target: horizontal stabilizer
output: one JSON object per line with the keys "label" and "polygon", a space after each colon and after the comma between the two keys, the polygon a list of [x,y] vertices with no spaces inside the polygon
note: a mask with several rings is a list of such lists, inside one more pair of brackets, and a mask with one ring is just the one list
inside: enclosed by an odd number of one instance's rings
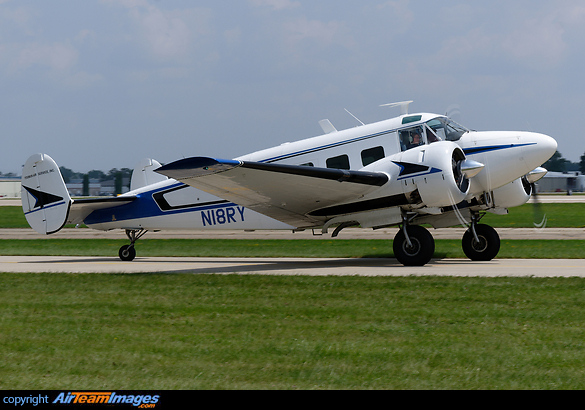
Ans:
{"label": "horizontal stabilizer", "polygon": [[91,198],[74,199],[67,219],[67,223],[72,224],[82,224],[86,217],[96,210],[111,208],[117,207],[131,202],[135,200],[137,196],[119,196],[117,197]]}
{"label": "horizontal stabilizer", "polygon": [[317,226],[323,218],[307,215],[312,211],[347,201],[355,200],[378,189],[388,181],[388,175],[378,172],[370,172],[301,166],[218,159],[203,157],[194,157],[176,161],[159,168],[157,172],[227,200],[249,208],[258,212],[296,227]]}

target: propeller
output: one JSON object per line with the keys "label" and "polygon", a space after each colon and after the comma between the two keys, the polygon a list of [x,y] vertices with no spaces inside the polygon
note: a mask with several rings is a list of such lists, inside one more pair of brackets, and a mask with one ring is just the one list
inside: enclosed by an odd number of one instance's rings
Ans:
{"label": "propeller", "polygon": [[529,173],[522,178],[522,182],[524,186],[525,191],[531,195],[532,199],[534,220],[533,223],[534,227],[538,229],[545,229],[547,222],[547,214],[543,211],[541,203],[538,198],[537,188],[535,183],[539,180],[546,175],[547,171],[545,168],[539,167]]}
{"label": "propeller", "polygon": [[458,104],[452,104],[447,107],[447,108],[444,115],[456,122],[461,122],[462,115],[461,108]]}
{"label": "propeller", "polygon": [[469,179],[478,174],[485,166],[485,165],[476,161],[466,158],[463,152],[459,150],[454,150],[452,156],[452,165],[455,181],[459,189],[463,192],[467,191],[469,184]]}

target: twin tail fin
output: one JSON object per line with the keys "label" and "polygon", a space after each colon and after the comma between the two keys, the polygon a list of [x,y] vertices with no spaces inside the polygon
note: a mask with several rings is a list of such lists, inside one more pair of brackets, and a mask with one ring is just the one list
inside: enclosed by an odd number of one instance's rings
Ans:
{"label": "twin tail fin", "polygon": [[48,154],[34,154],[26,161],[22,173],[21,197],[23,210],[28,223],[38,233],[47,235],[58,231],[66,224],[72,202],[59,168],[56,163]]}

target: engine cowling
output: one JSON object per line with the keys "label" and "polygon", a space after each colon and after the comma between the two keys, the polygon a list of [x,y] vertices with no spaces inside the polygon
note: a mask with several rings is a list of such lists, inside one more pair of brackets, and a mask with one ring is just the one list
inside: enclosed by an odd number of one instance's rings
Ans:
{"label": "engine cowling", "polygon": [[454,205],[464,200],[469,191],[469,180],[462,170],[462,165],[465,160],[465,155],[460,147],[452,141],[440,141],[432,144],[418,147],[404,152],[399,155],[397,160],[391,161],[400,167],[397,179],[402,185],[404,194],[417,189],[423,203],[429,207],[441,207]]}
{"label": "engine cowling", "polygon": [[532,192],[532,187],[525,177],[516,179],[516,180],[492,191],[493,206],[497,208],[509,208],[519,206],[525,204],[530,199]]}

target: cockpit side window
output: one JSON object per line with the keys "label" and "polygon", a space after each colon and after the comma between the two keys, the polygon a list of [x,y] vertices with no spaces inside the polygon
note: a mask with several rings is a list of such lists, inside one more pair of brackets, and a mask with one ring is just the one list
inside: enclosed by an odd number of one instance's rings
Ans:
{"label": "cockpit side window", "polygon": [[426,123],[427,127],[433,131],[435,135],[436,135],[442,140],[446,140],[445,126],[443,122],[438,119],[434,119]]}
{"label": "cockpit side window", "polygon": [[447,118],[438,118],[428,121],[426,125],[440,140],[455,141],[459,140],[464,133],[470,132],[466,128]]}
{"label": "cockpit side window", "polygon": [[401,150],[404,151],[424,144],[424,135],[422,126],[412,127],[413,128],[404,129],[399,131],[399,135]]}
{"label": "cockpit side window", "polygon": [[427,124],[426,131],[428,145],[434,142],[441,141],[442,139],[434,132],[432,128],[428,127],[428,125]]}

